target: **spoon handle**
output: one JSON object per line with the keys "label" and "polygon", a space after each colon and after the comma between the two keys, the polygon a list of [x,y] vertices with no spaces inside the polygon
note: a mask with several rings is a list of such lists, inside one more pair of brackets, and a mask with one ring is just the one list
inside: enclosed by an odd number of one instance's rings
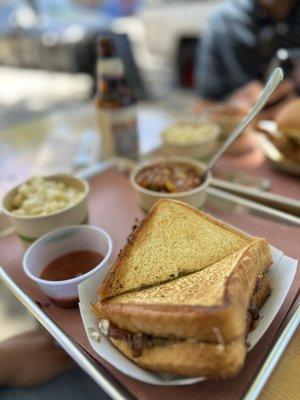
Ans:
{"label": "spoon handle", "polygon": [[245,118],[241,122],[228,137],[225,141],[221,147],[212,158],[208,164],[206,170],[208,171],[213,168],[220,157],[228,148],[233,142],[244,130],[252,121],[261,110],[264,106],[280,82],[283,78],[283,72],[281,68],[276,68],[273,72],[266,85],[262,93],[259,98]]}

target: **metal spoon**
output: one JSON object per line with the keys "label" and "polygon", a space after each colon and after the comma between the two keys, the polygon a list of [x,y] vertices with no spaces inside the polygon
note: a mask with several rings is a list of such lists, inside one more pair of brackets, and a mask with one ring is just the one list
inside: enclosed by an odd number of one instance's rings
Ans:
{"label": "metal spoon", "polygon": [[262,93],[257,101],[251,109],[249,113],[241,122],[229,136],[225,141],[221,147],[212,158],[206,167],[205,174],[212,169],[223,154],[233,142],[244,130],[253,120],[265,105],[267,101],[273,93],[276,88],[283,78],[283,72],[281,68],[276,68],[269,79]]}

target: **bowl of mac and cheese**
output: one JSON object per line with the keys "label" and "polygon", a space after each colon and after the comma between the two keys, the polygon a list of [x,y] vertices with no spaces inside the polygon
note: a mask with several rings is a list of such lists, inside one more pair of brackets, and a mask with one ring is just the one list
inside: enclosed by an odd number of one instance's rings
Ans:
{"label": "bowl of mac and cheese", "polygon": [[8,216],[16,231],[24,242],[28,244],[48,232],[61,227],[86,223],[88,218],[87,203],[87,198],[89,187],[87,182],[68,174],[57,174],[52,176],[42,177],[33,177],[9,191],[4,197],[2,201],[3,212]]}

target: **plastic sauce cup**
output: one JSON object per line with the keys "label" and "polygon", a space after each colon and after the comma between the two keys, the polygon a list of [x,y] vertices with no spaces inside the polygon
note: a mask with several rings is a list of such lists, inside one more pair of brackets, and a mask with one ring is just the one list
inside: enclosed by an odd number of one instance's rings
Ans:
{"label": "plastic sauce cup", "polygon": [[[37,283],[40,288],[52,302],[62,307],[72,307],[78,305],[78,285],[87,278],[100,269],[105,267],[109,263],[112,251],[112,241],[107,232],[94,226],[89,226],[78,225],[58,229],[43,236],[32,244],[27,250],[23,259],[23,267],[26,274],[29,278]],[[104,258],[96,267],[86,273],[68,280],[58,281],[52,281],[41,279],[40,276],[43,269],[56,258],[71,252],[85,250],[94,251],[102,254]]]}

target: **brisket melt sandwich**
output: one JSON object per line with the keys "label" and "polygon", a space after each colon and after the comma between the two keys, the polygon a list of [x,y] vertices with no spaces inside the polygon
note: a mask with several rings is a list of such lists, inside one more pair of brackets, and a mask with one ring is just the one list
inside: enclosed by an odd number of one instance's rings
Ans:
{"label": "brisket melt sandwich", "polygon": [[243,366],[247,349],[246,338],[249,331],[255,327],[259,319],[259,310],[270,294],[270,287],[267,273],[272,261],[268,244],[265,239],[250,237],[195,209],[183,203],[170,200],[160,200],[133,233],[109,272],[99,291],[99,302],[91,307],[99,319],[99,327],[115,347],[135,363],[149,370],[188,376],[227,377],[235,375]]}

